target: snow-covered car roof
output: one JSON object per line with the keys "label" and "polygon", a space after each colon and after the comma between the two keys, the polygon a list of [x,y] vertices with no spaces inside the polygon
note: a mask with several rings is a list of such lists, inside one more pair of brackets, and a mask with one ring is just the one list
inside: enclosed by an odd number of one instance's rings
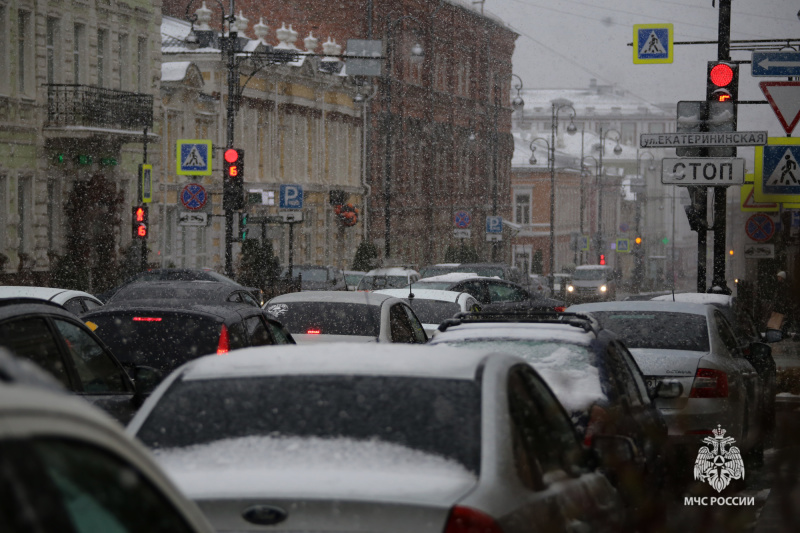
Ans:
{"label": "snow-covered car roof", "polygon": [[54,302],[62,305],[72,298],[81,297],[92,299],[102,306],[102,303],[97,298],[90,294],[82,291],[57,288],[43,287],[19,286],[0,286],[0,299],[17,298],[31,298]]}
{"label": "snow-covered car roof", "polygon": [[372,292],[374,294],[381,294],[407,299],[410,292],[414,294],[414,299],[419,299],[443,301],[457,303],[460,295],[469,293],[455,291],[428,289],[416,289],[413,284],[409,292],[409,288],[393,289],[383,289]]}
{"label": "snow-covered car roof", "polygon": [[255,376],[332,374],[345,375],[389,375],[427,377],[444,377],[456,379],[475,379],[479,368],[489,351],[444,347],[432,348],[426,345],[381,345],[379,350],[374,344],[352,343],[342,343],[337,345],[269,346],[247,348],[230,352],[223,357],[215,355],[194,360],[177,370],[183,380],[206,379],[217,377],[251,377]]}
{"label": "snow-covered car roof", "polygon": [[652,298],[651,301],[669,301],[704,304],[710,304],[722,306],[732,306],[733,296],[721,294],[697,293],[677,293],[673,295],[673,294],[662,295]]}
{"label": "snow-covered car roof", "polygon": [[600,302],[581,304],[570,306],[564,311],[569,312],[577,312],[590,313],[594,311],[642,311],[686,313],[706,316],[709,312],[707,306],[703,304],[695,303],[664,301],[651,301],[622,301]]}
{"label": "snow-covered car roof", "polygon": [[417,271],[409,268],[401,267],[390,267],[386,268],[380,268],[371,270],[365,274],[368,276],[402,276],[410,274],[415,274],[419,275]]}
{"label": "snow-covered car roof", "polygon": [[605,270],[609,269],[609,265],[581,265],[576,267],[577,270],[594,270],[601,269]]}
{"label": "snow-covered car roof", "polygon": [[[457,282],[474,278],[483,278],[485,277],[479,276],[475,273],[452,272],[450,273],[428,277],[422,279],[415,283],[442,282]],[[496,278],[485,278],[487,279],[500,279],[495,277]]]}
{"label": "snow-covered car roof", "polygon": [[392,297],[387,295],[367,292],[337,291],[304,291],[302,292],[288,293],[273,298],[264,304],[263,308],[279,303],[302,302],[319,302],[344,303],[374,305],[378,306]]}
{"label": "snow-covered car roof", "polygon": [[521,322],[517,323],[477,322],[465,322],[448,328],[445,332],[437,331],[429,344],[436,344],[440,342],[455,341],[479,338],[493,339],[506,338],[533,340],[543,340],[556,339],[571,343],[588,345],[594,337],[583,330],[567,324],[547,323],[540,324]]}

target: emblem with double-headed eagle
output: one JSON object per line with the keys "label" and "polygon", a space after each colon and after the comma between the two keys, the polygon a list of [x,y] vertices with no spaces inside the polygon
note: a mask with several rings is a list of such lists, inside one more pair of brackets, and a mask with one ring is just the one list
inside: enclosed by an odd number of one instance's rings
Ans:
{"label": "emblem with double-headed eagle", "polygon": [[740,450],[735,446],[730,446],[726,451],[725,447],[735,442],[733,438],[724,436],[726,432],[720,425],[712,431],[714,436],[704,438],[703,442],[711,446],[712,450],[705,446],[699,450],[694,467],[694,479],[706,482],[719,492],[725,489],[730,483],[732,479],[744,479],[745,470]]}

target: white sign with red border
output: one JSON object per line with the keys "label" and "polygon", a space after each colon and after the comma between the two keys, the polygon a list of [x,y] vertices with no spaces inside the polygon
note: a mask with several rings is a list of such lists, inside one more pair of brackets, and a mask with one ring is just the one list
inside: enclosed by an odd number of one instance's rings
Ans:
{"label": "white sign with red border", "polygon": [[792,81],[767,81],[758,83],[761,89],[784,129],[787,135],[790,135],[800,119],[800,82]]}

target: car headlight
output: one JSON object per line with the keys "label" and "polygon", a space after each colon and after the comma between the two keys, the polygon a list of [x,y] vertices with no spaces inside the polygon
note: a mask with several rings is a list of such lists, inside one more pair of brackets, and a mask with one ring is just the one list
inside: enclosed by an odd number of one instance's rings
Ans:
{"label": "car headlight", "polygon": [[601,293],[602,292],[606,292],[607,291],[607,287],[606,285],[602,285],[600,288]]}
{"label": "car headlight", "polygon": [[574,287],[572,285],[568,285],[567,287],[567,291],[569,292],[573,292],[574,291]]}

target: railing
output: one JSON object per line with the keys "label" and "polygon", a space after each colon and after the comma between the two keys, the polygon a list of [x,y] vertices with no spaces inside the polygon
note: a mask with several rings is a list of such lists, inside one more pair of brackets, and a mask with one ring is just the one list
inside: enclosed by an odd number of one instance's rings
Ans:
{"label": "railing", "polygon": [[47,88],[48,92],[48,126],[81,126],[115,128],[138,131],[153,127],[153,95],[122,91],[93,86],[80,85],[48,84]]}

